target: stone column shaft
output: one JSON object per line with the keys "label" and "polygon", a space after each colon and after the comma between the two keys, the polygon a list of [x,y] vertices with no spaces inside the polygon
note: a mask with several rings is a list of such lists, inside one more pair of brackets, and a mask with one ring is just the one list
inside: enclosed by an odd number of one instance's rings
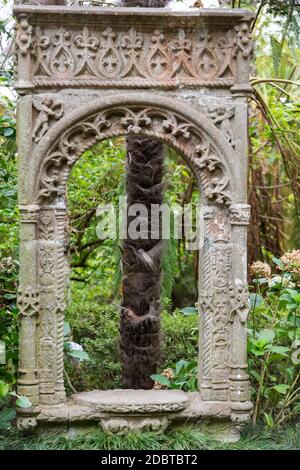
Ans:
{"label": "stone column shaft", "polygon": [[20,312],[19,359],[19,368],[18,393],[28,397],[33,405],[37,405],[39,401],[39,386],[37,374],[36,351],[36,324],[39,311],[39,290],[36,277],[36,232],[37,212],[38,208],[35,206],[25,206],[20,208],[21,217],[20,238],[20,268],[19,281],[18,304]]}

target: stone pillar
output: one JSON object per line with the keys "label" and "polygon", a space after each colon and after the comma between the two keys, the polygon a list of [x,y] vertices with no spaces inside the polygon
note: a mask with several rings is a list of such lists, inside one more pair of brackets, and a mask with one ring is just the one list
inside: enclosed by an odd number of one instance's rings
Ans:
{"label": "stone pillar", "polygon": [[56,333],[56,346],[57,364],[56,377],[55,392],[57,401],[60,403],[64,401],[66,396],[64,386],[64,353],[63,349],[64,343],[64,317],[66,306],[66,295],[67,281],[69,273],[68,262],[66,251],[67,237],[66,231],[67,219],[66,207],[64,205],[56,207],[56,230],[57,252],[57,292]]}
{"label": "stone pillar", "polygon": [[29,19],[27,14],[20,14],[15,26],[15,59],[18,73],[17,78],[15,85],[15,89],[21,94],[33,88],[31,81],[31,58],[32,36],[32,27],[29,23]]}
{"label": "stone pillar", "polygon": [[66,270],[66,259],[64,249],[64,234],[66,210],[64,205],[45,206],[41,209],[38,228],[40,296],[41,300],[41,316],[39,324],[38,352],[39,358],[40,380],[40,399],[42,404],[56,404],[63,403],[65,396],[63,376],[64,359],[63,354],[63,333],[65,302]]}
{"label": "stone pillar", "polygon": [[251,93],[252,92],[252,88],[249,83],[250,63],[249,58],[252,53],[253,45],[251,31],[249,23],[243,21],[235,26],[236,36],[235,43],[234,41],[235,49],[233,55],[235,59],[235,84],[231,89],[233,92],[240,91]]}
{"label": "stone pillar", "polygon": [[231,332],[230,315],[230,308],[228,297],[232,280],[232,254],[231,233],[227,207],[207,206],[203,208],[203,218],[202,222],[203,232],[202,241],[200,249],[200,315],[201,319],[200,359],[199,385],[202,399],[212,401],[216,400],[224,401],[228,400],[229,380],[229,348]]}
{"label": "stone pillar", "polygon": [[36,325],[39,312],[39,289],[37,279],[36,227],[38,214],[38,206],[34,205],[29,205],[25,206],[20,206],[20,216],[21,220],[20,233],[20,269],[19,280],[18,303],[21,319],[19,341],[19,365],[18,394],[27,396],[33,405],[39,404],[39,385],[37,373],[36,348],[37,343],[36,330]]}
{"label": "stone pillar", "polygon": [[247,228],[250,217],[250,206],[241,204],[237,204],[230,207],[230,220],[232,227],[232,238],[234,250],[234,265],[235,287],[234,292],[232,292],[232,333],[230,345],[230,397],[232,414],[231,415],[233,421],[242,423],[248,421],[250,417],[250,412],[252,408],[250,392],[249,377],[247,373],[247,339],[246,322],[250,307],[247,283]]}

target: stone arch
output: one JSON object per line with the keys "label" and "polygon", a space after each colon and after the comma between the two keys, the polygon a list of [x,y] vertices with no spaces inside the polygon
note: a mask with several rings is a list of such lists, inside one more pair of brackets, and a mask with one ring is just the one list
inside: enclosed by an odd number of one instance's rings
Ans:
{"label": "stone arch", "polygon": [[[245,245],[238,247],[239,232],[233,226],[246,225],[248,220],[248,207],[238,203],[239,180],[235,164],[235,152],[218,128],[196,109],[191,109],[183,102],[154,93],[136,92],[120,93],[109,95],[67,114],[45,134],[32,155],[25,192],[29,201],[21,210],[22,221],[32,225],[32,240],[29,250],[36,261],[36,271],[31,273],[32,282],[20,283],[19,302],[21,312],[29,321],[23,323],[24,337],[35,336],[37,348],[26,342],[21,347],[26,367],[20,367],[20,390],[38,404],[58,404],[64,402],[63,357],[63,330],[65,303],[65,288],[69,276],[66,246],[66,209],[64,201],[68,178],[72,167],[84,151],[99,141],[121,135],[135,134],[159,139],[174,148],[183,157],[194,173],[202,195],[202,237],[199,248],[201,253],[200,260],[199,306],[202,313],[202,321],[199,387],[203,400],[227,401],[237,393],[236,387],[247,387],[246,364],[235,364],[233,354],[236,349],[233,338],[243,333],[246,314],[248,310],[247,289],[243,282],[245,270],[241,263],[235,261],[233,246],[241,253]],[[21,383],[29,381],[28,376],[36,379],[28,386]],[[34,319],[35,313],[40,317],[37,323]]]}
{"label": "stone arch", "polygon": [[37,146],[32,159],[33,164],[28,189],[33,188],[32,203],[51,203],[56,197],[64,194],[70,170],[83,152],[97,142],[117,136],[131,134],[149,136],[156,138],[174,148],[184,159],[194,173],[201,192],[207,203],[214,203],[227,206],[235,202],[238,191],[238,177],[234,163],[235,152],[219,129],[202,113],[177,100],[152,93],[134,92],[110,95],[84,106],[73,112],[68,114],[56,124],[50,130]]}
{"label": "stone arch", "polygon": [[[251,407],[247,369],[246,342],[246,321],[249,305],[246,281],[247,227],[250,209],[247,203],[247,97],[251,91],[249,83],[249,69],[252,46],[250,31],[251,15],[243,10],[225,11],[165,12],[161,10],[81,8],[50,7],[19,5],[15,9],[16,18],[17,90],[22,96],[19,103],[18,131],[20,164],[19,197],[21,218],[19,291],[18,300],[21,315],[19,376],[18,385],[19,394],[28,396],[33,406],[29,410],[19,411],[18,424],[21,429],[34,427],[39,422],[69,423],[79,421],[100,421],[104,429],[115,428],[120,414],[126,421],[126,426],[137,428],[142,417],[149,412],[161,413],[159,419],[163,426],[173,419],[230,418],[241,423],[248,420]],[[85,150],[100,140],[131,133],[159,139],[175,149],[184,158],[196,177],[202,197],[199,278],[199,309],[201,314],[199,372],[199,393],[195,394],[166,390],[157,398],[156,391],[149,391],[147,401],[143,392],[139,403],[134,403],[138,395],[127,392],[122,406],[117,406],[104,391],[94,409],[77,395],[65,404],[63,372],[63,328],[65,304],[65,285],[68,275],[66,236],[66,209],[64,199],[68,177],[72,167]],[[118,53],[122,66],[109,73],[102,65],[103,51]],[[65,70],[53,66],[53,60],[62,50],[67,58]],[[49,107],[40,115],[43,101],[49,97]],[[154,61],[157,54],[164,55],[163,63]],[[53,114],[53,98],[60,111]],[[140,428],[149,426],[148,417]],[[117,391],[116,400],[124,396]]]}

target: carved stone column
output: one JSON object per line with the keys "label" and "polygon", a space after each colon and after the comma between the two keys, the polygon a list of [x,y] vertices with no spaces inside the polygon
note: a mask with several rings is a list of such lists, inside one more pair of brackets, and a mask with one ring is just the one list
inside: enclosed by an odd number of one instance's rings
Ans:
{"label": "carved stone column", "polygon": [[223,401],[228,399],[229,379],[229,345],[231,333],[230,314],[230,305],[228,299],[228,295],[231,284],[232,258],[231,232],[226,207],[206,206],[203,210],[203,219],[202,223],[203,231],[202,241],[200,249],[200,310],[201,316],[200,366],[199,382],[202,400],[219,400]]}
{"label": "carved stone column", "polygon": [[39,312],[39,289],[36,270],[37,263],[36,250],[36,226],[38,214],[38,206],[34,205],[20,206],[20,217],[21,221],[20,232],[20,271],[19,280],[18,303],[21,317],[19,341],[19,367],[18,394],[27,396],[33,405],[39,404],[39,385],[37,373],[36,348],[36,324]]}
{"label": "carved stone column", "polygon": [[18,74],[17,77],[17,81],[15,85],[16,89],[20,94],[27,90],[32,88],[31,77],[31,58],[32,36],[32,27],[29,23],[29,19],[27,14],[21,14],[15,27],[15,47],[16,51],[15,58],[17,65]]}
{"label": "carved stone column", "polygon": [[56,208],[56,230],[57,252],[57,290],[56,295],[57,301],[56,324],[56,350],[57,364],[56,375],[55,392],[57,401],[60,403],[65,400],[64,375],[64,351],[63,347],[64,343],[64,315],[66,307],[66,294],[67,282],[69,271],[66,246],[67,245],[66,238],[67,214],[66,207],[64,205]]}
{"label": "carved stone column", "polygon": [[247,285],[247,228],[250,217],[250,206],[246,205],[238,204],[230,207],[230,220],[232,228],[232,237],[234,249],[234,261],[235,288],[231,295],[232,303],[232,334],[230,344],[230,397],[232,414],[231,417],[233,421],[240,422],[248,421],[252,405],[250,401],[250,394],[249,377],[247,373],[247,339],[246,322],[250,308],[249,297]]}
{"label": "carved stone column", "polygon": [[252,53],[253,47],[253,43],[252,39],[251,30],[249,23],[243,21],[235,26],[236,37],[234,41],[235,51],[234,49],[233,55],[236,60],[236,70],[235,74],[236,78],[236,82],[232,88],[231,88],[233,92],[239,91],[248,92],[252,93],[252,88],[249,83],[249,79],[250,65],[249,58]]}
{"label": "carved stone column", "polygon": [[50,404],[54,404],[63,403],[65,396],[63,378],[63,329],[65,304],[64,300],[66,283],[65,280],[66,272],[65,268],[64,237],[65,218],[66,210],[64,206],[44,206],[41,210],[39,220],[38,230],[39,242],[39,270],[41,307],[41,315],[39,325],[39,359],[40,381],[40,391],[41,403]]}

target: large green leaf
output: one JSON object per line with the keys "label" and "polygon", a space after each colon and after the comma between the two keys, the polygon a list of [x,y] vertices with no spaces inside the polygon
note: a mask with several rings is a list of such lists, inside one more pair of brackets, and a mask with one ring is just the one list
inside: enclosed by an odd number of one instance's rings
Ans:
{"label": "large green leaf", "polygon": [[285,395],[289,389],[290,387],[289,385],[285,384],[279,384],[274,386],[271,388],[275,390],[279,393]]}
{"label": "large green leaf", "polygon": [[181,309],[180,312],[187,316],[192,315],[194,315],[198,313],[198,310],[194,307],[185,307]]}
{"label": "large green leaf", "polygon": [[254,293],[250,293],[249,298],[250,296],[250,301],[251,307],[252,309],[257,307],[261,305],[263,302],[263,297],[261,295]]}
{"label": "large green leaf", "polygon": [[68,350],[67,353],[68,354],[72,357],[82,360],[90,360],[90,358],[88,354],[84,351],[75,349],[70,349],[72,350]]}
{"label": "large green leaf", "polygon": [[170,382],[168,378],[160,374],[154,374],[150,376],[153,381],[157,382],[162,385],[165,386],[170,386]]}

